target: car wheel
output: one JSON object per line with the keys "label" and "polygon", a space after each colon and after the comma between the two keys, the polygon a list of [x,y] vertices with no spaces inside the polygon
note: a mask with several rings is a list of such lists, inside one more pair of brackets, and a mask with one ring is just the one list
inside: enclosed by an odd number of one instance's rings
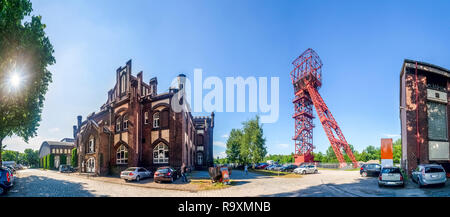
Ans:
{"label": "car wheel", "polygon": [[367,172],[363,172],[362,175],[362,177],[367,177]]}
{"label": "car wheel", "polygon": [[174,178],[172,176],[170,181],[171,181],[172,184],[174,182]]}
{"label": "car wheel", "polygon": [[317,174],[318,172],[318,170],[315,170],[314,173]]}
{"label": "car wheel", "polygon": [[423,186],[422,182],[421,182],[419,178],[417,181],[419,188],[422,188]]}
{"label": "car wheel", "polygon": [[306,173],[305,169],[304,171],[303,169],[302,174],[305,175]]}
{"label": "car wheel", "polygon": [[380,188],[383,187],[382,184],[378,183],[378,185]]}
{"label": "car wheel", "polygon": [[140,182],[140,176],[137,176],[136,179],[137,182]]}
{"label": "car wheel", "polygon": [[6,190],[2,187],[0,187],[0,195],[4,195],[6,192]]}

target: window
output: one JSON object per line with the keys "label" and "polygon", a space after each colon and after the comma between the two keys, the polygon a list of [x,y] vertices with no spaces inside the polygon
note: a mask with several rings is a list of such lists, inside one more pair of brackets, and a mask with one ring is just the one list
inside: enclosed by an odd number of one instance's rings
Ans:
{"label": "window", "polygon": [[128,115],[125,115],[123,118],[123,130],[127,130],[128,128]]}
{"label": "window", "polygon": [[116,163],[119,164],[127,164],[128,162],[128,153],[127,148],[123,145],[122,145],[118,148],[117,152]]}
{"label": "window", "polygon": [[158,112],[154,114],[153,117],[153,128],[159,128],[160,124],[160,116],[159,112]]}
{"label": "window", "polygon": [[198,152],[197,155],[197,165],[203,165],[203,153],[202,152]]}
{"label": "window", "polygon": [[86,169],[88,173],[89,172],[90,173],[95,172],[95,159],[93,158],[89,158],[87,161]]}
{"label": "window", "polygon": [[153,153],[153,163],[156,164],[168,163],[169,161],[169,150],[168,146],[163,143],[160,143],[154,148]]}
{"label": "window", "polygon": [[121,128],[121,117],[120,116],[116,118],[116,132],[120,132]]}
{"label": "window", "polygon": [[56,153],[56,149],[52,149],[52,153]]}
{"label": "window", "polygon": [[125,93],[126,87],[126,74],[127,73],[123,72],[120,78],[120,92],[121,94]]}
{"label": "window", "polygon": [[435,102],[428,102],[427,104],[428,118],[428,136],[430,140],[447,141],[448,141],[447,120],[447,106],[448,105]]}
{"label": "window", "polygon": [[145,112],[144,115],[144,124],[148,124],[148,112]]}
{"label": "window", "polygon": [[95,151],[95,142],[94,138],[90,138],[88,145],[88,153],[94,153]]}

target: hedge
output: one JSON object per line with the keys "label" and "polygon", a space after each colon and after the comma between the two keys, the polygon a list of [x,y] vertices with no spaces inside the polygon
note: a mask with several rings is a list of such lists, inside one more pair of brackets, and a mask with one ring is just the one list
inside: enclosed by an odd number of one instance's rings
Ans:
{"label": "hedge", "polygon": [[67,156],[65,155],[60,155],[60,165],[66,165],[67,163]]}
{"label": "hedge", "polygon": [[72,149],[71,160],[71,165],[72,167],[76,167],[78,166],[78,162],[77,149],[75,148]]}
{"label": "hedge", "polygon": [[54,161],[54,156],[55,155],[51,154],[49,156],[49,169],[54,169],[55,168]]}

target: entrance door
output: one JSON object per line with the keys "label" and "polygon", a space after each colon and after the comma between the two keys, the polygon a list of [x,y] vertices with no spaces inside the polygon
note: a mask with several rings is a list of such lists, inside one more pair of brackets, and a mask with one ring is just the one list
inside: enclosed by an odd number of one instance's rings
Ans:
{"label": "entrance door", "polygon": [[87,162],[86,169],[88,173],[94,173],[95,171],[95,159],[93,158],[89,158]]}
{"label": "entrance door", "polygon": [[202,152],[198,152],[197,155],[197,165],[203,165],[203,153]]}
{"label": "entrance door", "polygon": [[54,162],[55,168],[58,168],[59,170],[60,161],[60,157],[58,154],[56,157],[55,155]]}

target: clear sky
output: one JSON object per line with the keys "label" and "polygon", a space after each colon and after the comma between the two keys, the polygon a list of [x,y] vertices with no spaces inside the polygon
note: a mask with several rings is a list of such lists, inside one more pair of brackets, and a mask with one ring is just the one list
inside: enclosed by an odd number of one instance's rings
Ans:
{"label": "clear sky", "polygon": [[[280,114],[277,123],[263,124],[269,154],[288,154],[294,151],[294,144],[291,139],[294,134],[293,107],[292,102],[294,95],[289,73],[293,69],[291,62],[307,48],[313,48],[323,61],[323,86],[319,91],[339,124],[348,142],[360,151],[368,145],[380,146],[380,138],[399,138],[400,131],[399,108],[399,75],[404,58],[428,62],[446,68],[450,68],[450,1],[374,1],[368,4],[357,1],[287,1],[242,0],[214,1],[131,1],[41,0],[33,1],[34,15],[42,15],[43,22],[47,25],[46,31],[55,49],[56,64],[50,68],[54,78],[47,93],[38,136],[26,144],[16,137],[5,140],[8,149],[23,151],[26,147],[38,149],[42,140],[58,140],[72,135],[72,125],[76,124],[76,115],[85,117],[98,109],[107,100],[107,92],[115,84],[115,70],[129,59],[133,59],[133,74],[144,70],[144,80],[148,82],[151,77],[158,76],[159,92],[167,90],[174,76],[182,72],[192,78],[194,68],[203,68],[204,76],[233,77],[280,77]],[[216,113],[216,123],[214,131],[214,151],[217,156],[225,151],[226,136],[232,128],[241,127],[241,123],[258,113]],[[314,142],[317,150],[323,152],[328,148],[329,143],[322,126],[315,118]]]}

